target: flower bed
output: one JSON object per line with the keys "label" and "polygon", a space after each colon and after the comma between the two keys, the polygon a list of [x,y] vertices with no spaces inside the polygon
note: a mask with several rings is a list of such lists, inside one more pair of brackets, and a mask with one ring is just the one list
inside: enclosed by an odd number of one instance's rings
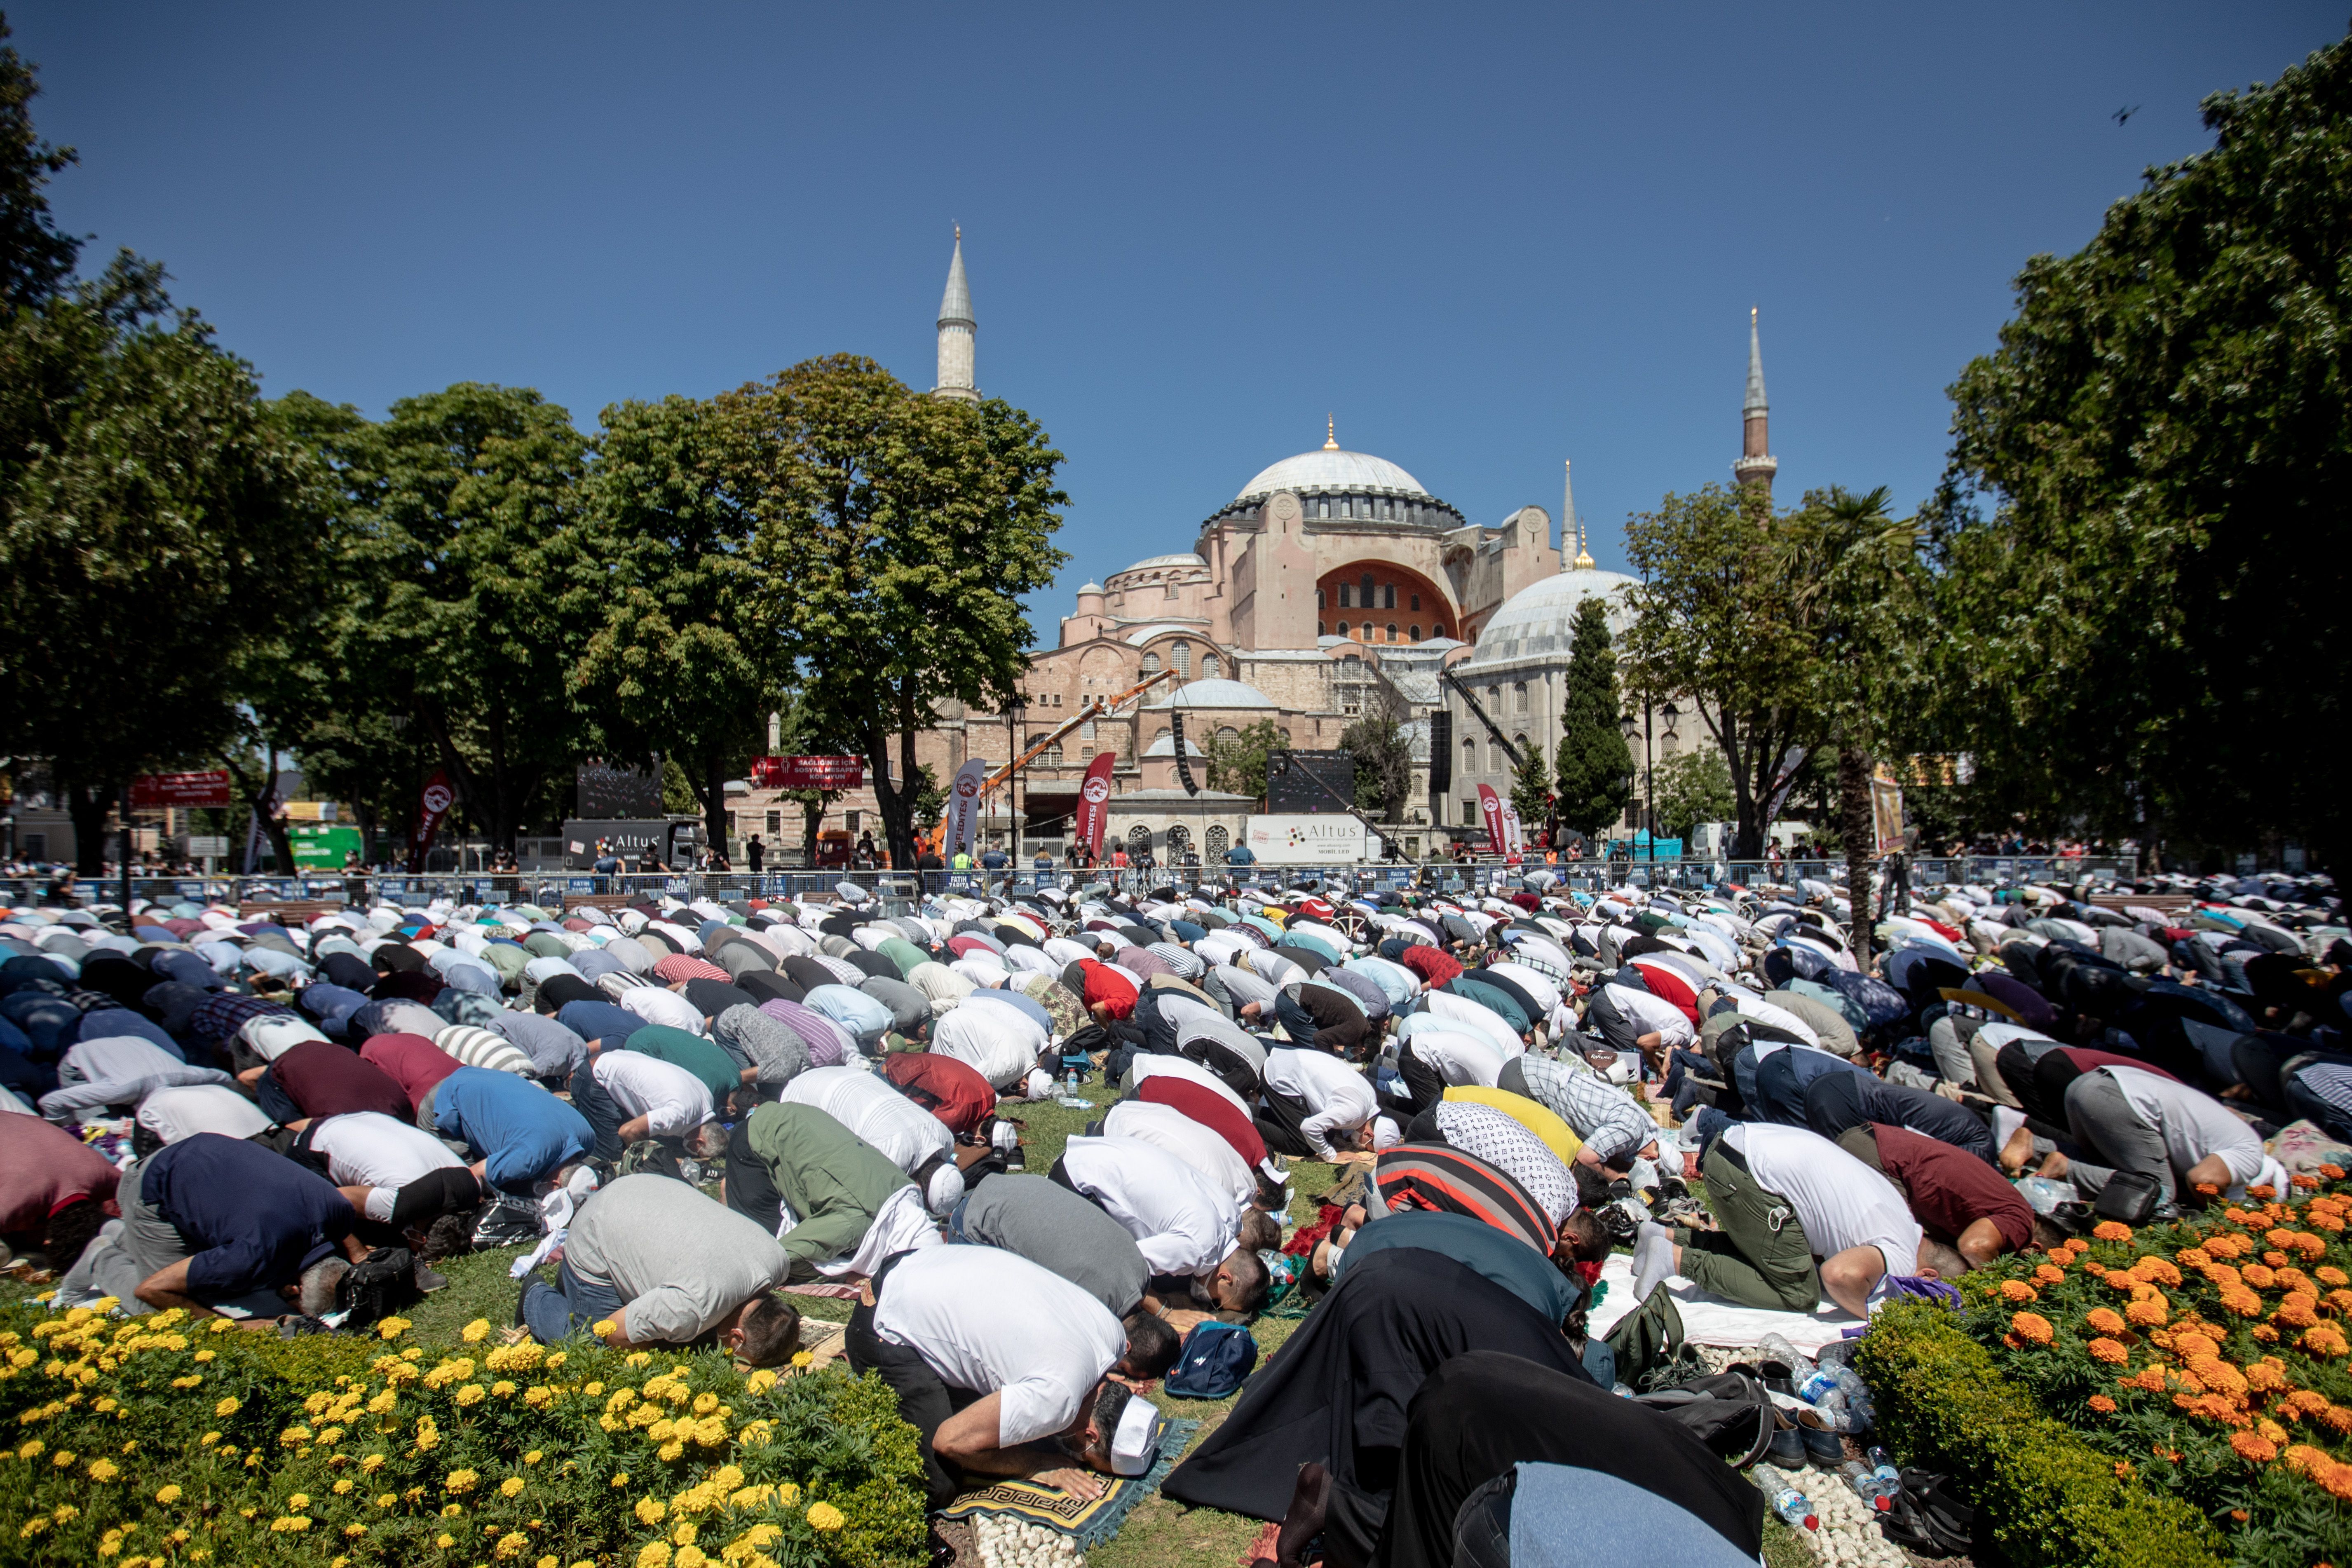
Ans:
{"label": "flower bed", "polygon": [[[2134,1231],[2111,1222],[2045,1257],[2013,1259],[1968,1279],[1963,1312],[1881,1314],[1860,1360],[1866,1379],[1887,1391],[1897,1448],[1951,1465],[1993,1489],[1987,1505],[2020,1561],[2158,1561],[2154,1557],[2082,1557],[2033,1545],[2034,1529],[2063,1529],[2086,1508],[2111,1509],[2117,1488],[2179,1506],[2202,1552],[2257,1568],[2305,1568],[2315,1562],[2352,1563],[2352,1349],[2344,1324],[2352,1315],[2352,1251],[2343,1239],[2352,1197],[2333,1192],[2217,1209],[2193,1220]],[[2038,1444],[2075,1453],[2038,1479],[2019,1453]],[[2145,1528],[2117,1515],[2096,1532],[2128,1537]]]}
{"label": "flower bed", "polygon": [[462,1351],[443,1356],[399,1346],[400,1321],[377,1342],[322,1337],[284,1342],[170,1312],[131,1320],[0,1307],[0,1556],[132,1568],[188,1564],[520,1564],[530,1568],[896,1568],[925,1560],[920,1466],[915,1438],[883,1384],[835,1373],[739,1375],[722,1354],[615,1352],[595,1344],[487,1346],[488,1323],[469,1325]]}

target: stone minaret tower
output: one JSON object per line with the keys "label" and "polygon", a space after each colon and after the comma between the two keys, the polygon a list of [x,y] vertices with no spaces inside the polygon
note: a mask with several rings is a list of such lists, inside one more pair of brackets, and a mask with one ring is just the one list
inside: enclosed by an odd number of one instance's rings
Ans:
{"label": "stone minaret tower", "polygon": [[1582,571],[1593,571],[1595,563],[1587,548],[1584,532],[1573,501],[1572,480],[1572,464],[1564,458],[1564,483],[1561,549],[1565,554],[1572,535],[1576,549],[1570,569]]}
{"label": "stone minaret tower", "polygon": [[937,384],[932,392],[935,396],[975,403],[981,398],[975,384],[975,324],[961,247],[961,229],[957,226],[955,247],[938,321]]}
{"label": "stone minaret tower", "polygon": [[1737,482],[1760,484],[1769,497],[1778,461],[1769,453],[1769,408],[1762,373],[1756,310],[1751,308],[1749,358],[1743,408],[1744,421],[1743,456],[1732,465]]}

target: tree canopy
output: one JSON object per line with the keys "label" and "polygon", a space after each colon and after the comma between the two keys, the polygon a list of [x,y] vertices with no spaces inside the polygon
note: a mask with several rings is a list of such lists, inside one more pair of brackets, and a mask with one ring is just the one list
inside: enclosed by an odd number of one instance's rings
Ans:
{"label": "tree canopy", "polygon": [[1559,816],[1563,825],[1587,837],[1594,836],[1620,819],[1632,797],[1632,753],[1619,725],[1620,708],[1615,650],[1602,600],[1590,596],[1580,603],[1571,629],[1571,656],[1566,674],[1561,733],[1555,758]]}
{"label": "tree canopy", "polygon": [[1262,798],[1266,793],[1268,752],[1285,749],[1288,743],[1276,721],[1266,718],[1240,728],[1234,737],[1213,737],[1207,748],[1208,788]]}

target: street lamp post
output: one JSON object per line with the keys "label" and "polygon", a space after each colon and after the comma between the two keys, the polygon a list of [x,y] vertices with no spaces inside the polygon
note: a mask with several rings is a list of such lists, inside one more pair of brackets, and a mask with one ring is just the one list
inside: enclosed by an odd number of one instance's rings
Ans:
{"label": "street lamp post", "polygon": [[[1011,860],[1016,872],[1022,858],[1021,825],[1018,808],[1018,769],[1014,765],[1008,773],[1007,785],[1008,837],[1011,847]],[[1025,713],[1025,699],[1016,691],[1008,705],[1006,712],[1008,730],[1009,764],[1017,763],[1022,749],[1016,731]]]}

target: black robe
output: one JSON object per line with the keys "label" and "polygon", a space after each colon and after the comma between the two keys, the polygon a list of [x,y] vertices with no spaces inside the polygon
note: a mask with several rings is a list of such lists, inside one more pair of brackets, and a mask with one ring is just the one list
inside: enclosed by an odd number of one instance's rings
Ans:
{"label": "black robe", "polygon": [[1251,1379],[1230,1417],[1168,1477],[1161,1491],[1175,1500],[1270,1521],[1281,1521],[1290,1504],[1299,1466],[1319,1461],[1332,1471],[1335,1511],[1342,1491],[1354,1495],[1376,1518],[1394,1483],[1410,1402],[1428,1375],[1452,1358],[1475,1350],[1499,1351],[1587,1383],[1588,1376],[1562,1334],[1519,1298],[1454,1260],[1423,1251],[1401,1249],[1376,1253],[1353,1265],[1288,1342]]}

